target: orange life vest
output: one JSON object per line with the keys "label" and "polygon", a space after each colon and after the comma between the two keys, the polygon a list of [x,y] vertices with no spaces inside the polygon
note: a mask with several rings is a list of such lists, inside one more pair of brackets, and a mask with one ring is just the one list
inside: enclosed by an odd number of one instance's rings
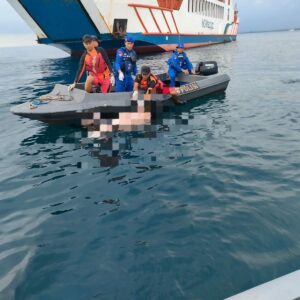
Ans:
{"label": "orange life vest", "polygon": [[158,80],[158,79],[154,74],[153,76],[152,72],[148,78],[143,78],[145,77],[141,76],[137,79],[139,79],[139,86],[142,90],[147,91],[148,87],[149,89],[149,83],[152,81],[156,81],[155,88],[159,88],[161,89],[163,88],[163,84],[162,81]]}
{"label": "orange life vest", "polygon": [[91,53],[87,53],[87,55],[85,57],[85,67],[86,71],[88,71],[90,75],[99,77],[103,77],[103,79],[107,78],[110,76],[110,72],[108,67],[104,60],[102,55],[98,52],[96,50]]}

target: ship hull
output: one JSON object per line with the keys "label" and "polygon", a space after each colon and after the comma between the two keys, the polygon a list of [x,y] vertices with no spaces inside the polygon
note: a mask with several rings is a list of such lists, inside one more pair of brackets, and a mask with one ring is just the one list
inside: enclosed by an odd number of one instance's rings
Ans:
{"label": "ship hull", "polygon": [[[107,0],[7,0],[23,18],[37,35],[37,41],[41,44],[52,45],[65,51],[74,56],[80,55],[84,51],[81,39],[84,34],[91,34],[97,36],[101,41],[101,46],[106,49],[109,55],[113,55],[118,48],[124,45],[124,34],[132,34],[135,38],[135,48],[138,53],[143,54],[174,50],[177,43],[184,43],[186,48],[190,48],[234,41],[237,35],[239,23],[237,17],[237,12],[229,1],[207,0],[192,1],[188,0],[177,1],[180,5],[171,9],[166,7],[166,2],[170,3],[173,1],[163,1],[149,0],[145,1],[135,0],[113,1]],[[191,8],[190,2],[200,4]]]}
{"label": "ship hull", "polygon": [[[148,35],[133,33],[136,38],[135,45],[135,50],[140,54],[159,53],[174,50],[178,42],[184,43],[186,48],[191,48],[200,47],[229,42],[236,41],[238,35],[174,35],[170,36],[166,35]],[[81,40],[67,40],[59,42],[54,42],[47,38],[45,39],[40,39],[37,41],[41,44],[52,45],[66,52],[73,56],[80,56],[84,49]],[[100,35],[100,46],[104,48],[110,56],[115,55],[117,49],[124,46],[124,40],[114,39],[108,35]]]}

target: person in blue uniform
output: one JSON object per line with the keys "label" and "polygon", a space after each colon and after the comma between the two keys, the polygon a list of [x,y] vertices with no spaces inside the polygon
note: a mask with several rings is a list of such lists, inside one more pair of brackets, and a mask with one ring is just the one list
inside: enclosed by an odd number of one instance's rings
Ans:
{"label": "person in blue uniform", "polygon": [[172,55],[167,62],[169,66],[168,72],[170,79],[170,87],[175,87],[175,79],[177,74],[181,72],[185,74],[195,74],[192,63],[191,63],[186,54],[184,51],[184,45],[183,43],[179,43],[176,48],[176,50],[174,50]]}
{"label": "person in blue uniform", "polygon": [[116,53],[116,60],[114,64],[114,70],[116,82],[116,92],[132,91],[133,89],[134,81],[132,75],[137,76],[137,53],[133,50],[134,42],[135,41],[133,37],[129,35],[125,37],[125,46],[118,49]]}

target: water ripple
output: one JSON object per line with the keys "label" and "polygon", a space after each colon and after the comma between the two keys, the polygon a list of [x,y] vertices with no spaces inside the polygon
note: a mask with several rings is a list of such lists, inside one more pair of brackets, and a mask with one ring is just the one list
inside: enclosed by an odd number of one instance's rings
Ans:
{"label": "water ripple", "polygon": [[[300,166],[299,135],[299,54],[300,40],[285,33],[240,35],[239,42],[187,51],[194,64],[200,60],[218,60],[220,71],[229,73],[231,81],[225,93],[205,97],[185,106],[177,107],[164,113],[146,129],[137,128],[136,132],[115,132],[98,141],[88,139],[86,129],[63,126],[52,126],[10,115],[9,108],[12,104],[27,101],[49,91],[54,83],[68,83],[73,81],[78,61],[72,58],[46,58],[34,48],[31,55],[12,55],[14,50],[0,50],[1,72],[5,74],[0,88],[1,138],[3,142],[0,148],[0,299],[142,299],[146,298],[161,299],[221,299],[299,268],[300,227],[299,222]],[[166,70],[169,53],[142,57],[138,65],[149,64],[156,71]],[[291,39],[295,46],[287,49]],[[14,72],[8,67],[14,62]]]}

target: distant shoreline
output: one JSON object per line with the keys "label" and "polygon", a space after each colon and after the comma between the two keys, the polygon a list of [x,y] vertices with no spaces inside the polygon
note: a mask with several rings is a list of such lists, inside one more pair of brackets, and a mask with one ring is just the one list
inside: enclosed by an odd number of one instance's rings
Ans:
{"label": "distant shoreline", "polygon": [[[35,34],[31,33],[21,34],[20,33],[16,34],[0,33],[0,48],[17,47],[30,46],[34,46],[39,45],[37,42],[37,38]],[[266,30],[246,31],[242,31],[238,33],[238,35],[247,34],[259,33],[278,32],[300,31],[300,28],[290,28],[288,29]]]}
{"label": "distant shoreline", "polygon": [[8,34],[0,33],[0,48],[14,47],[31,46],[38,45],[37,40],[36,42],[37,37],[32,33],[26,34]]}
{"label": "distant shoreline", "polygon": [[283,32],[296,31],[300,31],[300,28],[287,28],[289,29],[284,29],[268,30],[262,30],[250,31],[246,31],[238,32],[238,34],[242,34],[255,33],[260,33],[275,32]]}

